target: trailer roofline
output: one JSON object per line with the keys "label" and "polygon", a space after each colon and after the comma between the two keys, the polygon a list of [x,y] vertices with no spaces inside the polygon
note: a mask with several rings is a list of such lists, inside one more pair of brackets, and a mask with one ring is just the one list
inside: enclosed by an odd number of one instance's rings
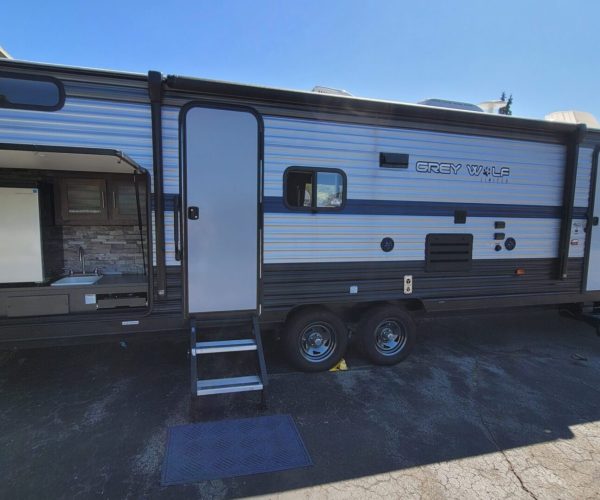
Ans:
{"label": "trailer roofline", "polygon": [[[210,95],[222,98],[244,98],[277,105],[310,106],[325,110],[334,110],[359,113],[364,112],[399,117],[405,120],[422,120],[439,123],[479,125],[483,128],[530,131],[570,136],[577,128],[577,124],[554,122],[539,119],[481,113],[473,111],[441,108],[403,102],[361,97],[324,94],[307,91],[246,84],[210,79],[172,75],[168,75],[165,80],[167,89],[171,90]],[[146,83],[148,79],[148,74],[117,70],[90,68],[17,60],[0,59],[0,68],[9,68],[23,70],[48,71],[53,73],[126,79]]]}
{"label": "trailer roofline", "polygon": [[485,128],[496,128],[529,131],[563,135],[570,135],[576,131],[578,125],[561,122],[553,122],[540,119],[491,114],[480,112],[435,107],[418,104],[362,97],[324,94],[307,91],[286,89],[244,84],[215,80],[169,75],[165,79],[168,90],[207,94],[220,98],[243,98],[261,102],[277,104],[315,107],[321,110],[337,110],[347,112],[369,112],[417,121],[422,120],[442,123],[479,125]]}
{"label": "trailer roofline", "polygon": [[4,67],[23,70],[40,70],[49,71],[57,73],[64,73],[80,75],[86,75],[101,76],[136,80],[143,82],[147,80],[147,74],[134,72],[128,72],[119,70],[103,69],[87,67],[72,66],[21,60],[9,59],[0,59],[0,68]]}

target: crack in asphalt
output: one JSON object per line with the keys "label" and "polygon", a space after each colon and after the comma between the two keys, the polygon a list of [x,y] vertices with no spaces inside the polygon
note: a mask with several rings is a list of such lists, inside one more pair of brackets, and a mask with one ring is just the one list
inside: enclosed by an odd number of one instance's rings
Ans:
{"label": "crack in asphalt", "polygon": [[499,444],[491,430],[488,423],[484,419],[481,409],[477,401],[476,395],[479,384],[479,360],[477,356],[474,357],[473,380],[473,384],[475,395],[474,400],[474,406],[481,423],[489,440],[495,447],[505,460],[511,472],[518,481],[522,490],[535,500],[538,500],[537,496],[527,487],[503,448]]}

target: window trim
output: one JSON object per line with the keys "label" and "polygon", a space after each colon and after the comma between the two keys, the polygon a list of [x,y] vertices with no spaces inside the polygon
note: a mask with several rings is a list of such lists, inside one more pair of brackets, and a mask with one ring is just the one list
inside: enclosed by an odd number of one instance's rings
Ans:
{"label": "window trim", "polygon": [[[346,173],[342,170],[337,168],[315,167],[311,167],[294,165],[286,168],[283,177],[283,203],[287,209],[293,211],[317,213],[318,212],[335,212],[343,210],[345,207],[347,199],[347,178]],[[302,171],[316,174],[315,180],[318,180],[318,172],[331,173],[336,173],[341,175],[343,184],[342,199],[342,204],[338,207],[319,207],[315,206],[305,207],[297,207],[289,205],[287,198],[287,179],[290,171]],[[318,181],[313,183],[313,186],[311,196],[311,205],[313,201],[316,205],[316,192]]]}
{"label": "window trim", "polygon": [[42,75],[37,75],[17,73],[0,70],[0,77],[18,80],[24,80],[46,82],[54,84],[58,90],[58,103],[52,106],[35,104],[17,104],[6,101],[7,102],[0,101],[0,108],[30,110],[51,112],[60,110],[64,107],[66,96],[64,85],[59,79],[50,76]]}

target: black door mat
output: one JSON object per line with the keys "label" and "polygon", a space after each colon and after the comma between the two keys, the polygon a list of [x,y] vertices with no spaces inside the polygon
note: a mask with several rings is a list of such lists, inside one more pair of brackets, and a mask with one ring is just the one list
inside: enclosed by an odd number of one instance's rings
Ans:
{"label": "black door mat", "polygon": [[277,471],[313,465],[309,455],[293,420],[290,415],[275,415],[262,417],[219,421],[177,426],[168,428],[167,447],[162,473],[162,485],[180,484]]}

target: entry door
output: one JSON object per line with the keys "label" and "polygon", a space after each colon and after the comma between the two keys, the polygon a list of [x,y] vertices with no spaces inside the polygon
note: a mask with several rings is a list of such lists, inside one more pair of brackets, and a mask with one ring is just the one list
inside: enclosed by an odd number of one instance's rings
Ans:
{"label": "entry door", "polygon": [[600,290],[600,225],[597,225],[600,217],[600,179],[598,179],[598,156],[599,152],[595,150],[593,159],[594,167],[592,170],[595,180],[594,179],[593,221],[591,227],[587,227],[587,237],[591,239],[589,247],[587,270],[586,291],[595,291]]}
{"label": "entry door", "polygon": [[199,106],[188,109],[185,118],[185,151],[186,189],[188,310],[190,314],[198,313],[257,310],[258,254],[259,132],[258,118],[249,111],[203,107]]}

